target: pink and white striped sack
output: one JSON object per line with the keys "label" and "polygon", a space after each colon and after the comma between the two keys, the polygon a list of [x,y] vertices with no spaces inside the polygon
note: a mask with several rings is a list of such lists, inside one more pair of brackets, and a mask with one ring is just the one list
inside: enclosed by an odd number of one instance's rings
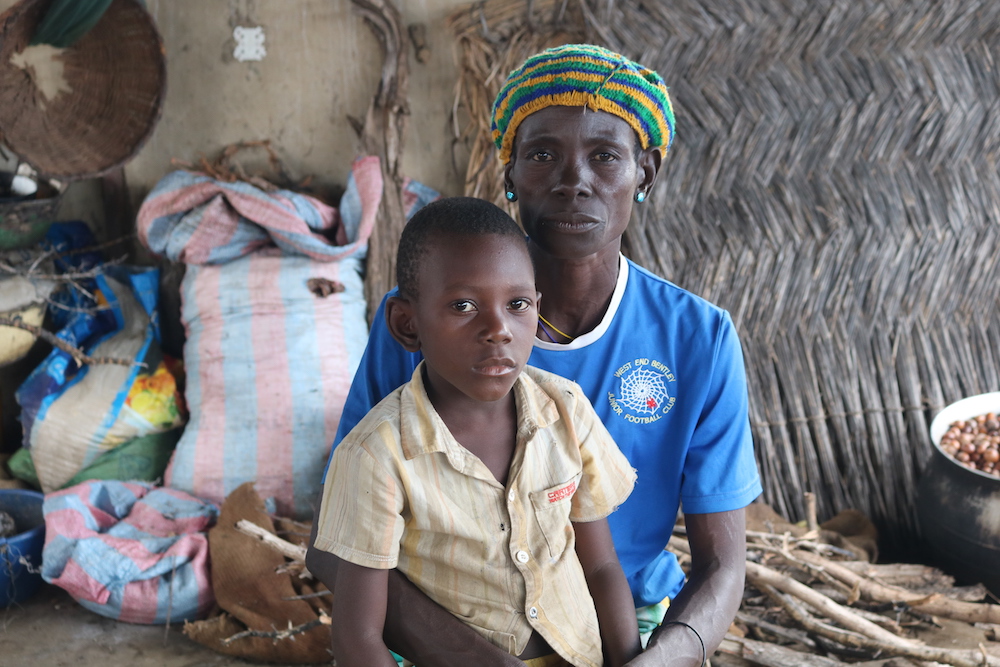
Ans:
{"label": "pink and white striped sack", "polygon": [[[175,222],[173,236],[162,231],[174,202],[192,201],[183,193],[152,193],[142,207],[148,210],[146,228],[159,230],[146,238],[164,237],[168,255],[182,253],[186,260],[219,261],[220,251],[208,244],[225,244],[240,257],[215,264],[188,264],[181,287],[183,321],[187,336],[184,348],[187,402],[191,416],[165,475],[165,484],[219,504],[236,488],[249,480],[278,515],[302,519],[311,517],[313,503],[320,490],[324,468],[350,385],[366,344],[368,331],[361,265],[383,191],[379,158],[367,157],[356,160],[338,214],[345,246],[316,247],[317,234],[292,232],[290,211],[301,213],[307,222],[319,202],[300,200],[301,195],[281,193],[281,201],[268,201],[266,193],[235,192],[219,184],[229,205],[221,206],[217,200]],[[436,197],[437,193],[413,181],[406,186],[411,212]],[[255,225],[281,240],[246,250],[247,225]],[[340,291],[321,296],[308,287],[317,280]],[[225,233],[202,232],[201,227],[212,226],[220,215]],[[204,194],[207,186],[201,181],[187,186]]]}
{"label": "pink and white striped sack", "polygon": [[210,578],[207,531],[215,522],[219,512],[216,507],[177,490],[154,487],[149,483],[93,480],[46,495],[43,505],[46,533],[41,575],[45,580],[66,590],[84,607],[98,614],[118,620],[143,624],[161,624],[205,618],[215,603]]}

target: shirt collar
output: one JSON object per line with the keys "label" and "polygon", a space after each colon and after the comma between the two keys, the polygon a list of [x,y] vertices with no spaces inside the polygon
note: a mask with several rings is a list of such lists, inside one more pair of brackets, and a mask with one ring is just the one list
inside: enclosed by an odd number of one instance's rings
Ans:
{"label": "shirt collar", "polygon": [[[464,469],[464,459],[471,454],[456,441],[431,403],[427,395],[423,377],[423,369],[426,362],[421,360],[411,377],[411,381],[401,389],[400,445],[404,456],[408,461],[420,455],[439,452],[445,454],[455,468]],[[518,416],[518,438],[527,441],[540,429],[548,427],[559,419],[559,412],[555,403],[536,380],[540,371],[531,367],[525,367],[513,386]],[[429,432],[436,437],[425,437]]]}

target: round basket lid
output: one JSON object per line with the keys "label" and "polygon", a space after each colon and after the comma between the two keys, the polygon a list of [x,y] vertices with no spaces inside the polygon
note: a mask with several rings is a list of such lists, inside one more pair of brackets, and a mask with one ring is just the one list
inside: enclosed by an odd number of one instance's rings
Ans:
{"label": "round basket lid", "polygon": [[27,47],[52,0],[22,0],[0,16],[0,133],[6,146],[43,175],[71,180],[98,176],[118,167],[134,156],[152,132],[161,113],[166,84],[166,67],[162,41],[148,12],[137,0],[114,0],[96,25],[73,45],[57,52],[56,58],[62,63],[62,83],[55,94],[42,88],[39,71],[17,58]]}

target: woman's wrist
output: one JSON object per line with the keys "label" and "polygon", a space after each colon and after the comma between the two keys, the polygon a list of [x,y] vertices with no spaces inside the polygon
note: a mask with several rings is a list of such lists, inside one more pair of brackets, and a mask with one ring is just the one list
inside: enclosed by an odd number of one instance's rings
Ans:
{"label": "woman's wrist", "polygon": [[[663,665],[685,664],[694,667],[703,667],[707,662],[707,648],[699,631],[691,625],[683,621],[664,621],[652,634],[645,652],[654,654],[654,656],[663,656]],[[686,661],[679,664],[677,660]]]}

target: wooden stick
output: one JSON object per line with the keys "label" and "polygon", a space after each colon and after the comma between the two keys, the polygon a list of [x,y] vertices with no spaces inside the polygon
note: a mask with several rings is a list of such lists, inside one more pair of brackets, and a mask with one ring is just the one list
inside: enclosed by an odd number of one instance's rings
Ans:
{"label": "wooden stick", "polygon": [[800,548],[807,548],[817,552],[825,552],[850,558],[856,558],[855,552],[832,545],[816,541],[816,535],[807,534],[801,537],[793,537],[787,533],[781,534],[769,533],[747,530],[748,546],[752,548],[766,548],[767,546],[757,542],[749,543],[753,539],[769,542],[792,544]]}
{"label": "wooden stick", "polygon": [[[978,584],[971,586],[956,586],[954,578],[931,566],[911,563],[884,563],[878,564],[865,561],[838,561],[840,565],[861,576],[873,579],[885,585],[901,587],[911,591],[928,589],[946,590],[950,597],[967,601],[979,601],[986,597],[987,593],[985,586]],[[972,597],[955,597],[956,593]]]}
{"label": "wooden stick", "polygon": [[[847,566],[827,559],[813,552],[797,548],[790,552],[789,562],[796,564],[807,563],[812,569],[813,574],[820,570],[843,583],[855,594],[848,597],[850,601],[857,595],[873,602],[904,603],[922,613],[939,616],[969,623],[979,623],[1000,624],[1000,605],[960,601],[938,594],[927,595],[917,594],[900,587],[885,585],[859,574]],[[686,540],[673,534],[667,546],[683,553],[690,553],[690,548]]]}
{"label": "wooden stick", "polygon": [[745,611],[738,611],[735,619],[748,626],[758,628],[786,640],[790,640],[801,644],[811,649],[816,649],[816,644],[807,634],[800,630],[795,628],[790,628],[769,622]]}
{"label": "wooden stick", "polygon": [[78,348],[67,343],[54,334],[40,327],[25,323],[18,317],[0,317],[0,325],[24,330],[65,352],[70,355],[79,366],[86,364],[110,364],[126,366],[137,365],[143,367],[147,365],[143,362],[137,362],[133,360],[105,357],[91,357]]}
{"label": "wooden stick", "polygon": [[[771,568],[747,561],[747,581],[776,600],[788,613],[808,631],[846,646],[875,651],[926,662],[936,662],[961,667],[1000,667],[1000,658],[989,654],[984,650],[953,650],[927,646],[898,636],[853,610],[838,604],[823,594]],[[813,574],[823,573],[823,579],[834,578],[852,589],[853,594],[848,597],[849,604],[861,597],[878,602],[904,603],[921,611],[971,623],[997,623],[1000,606],[957,601],[938,594],[927,596],[912,593],[902,588],[883,585],[810,551],[796,549],[781,555],[788,562]],[[804,602],[846,629],[841,629],[817,620],[802,607],[797,600]],[[686,540],[674,535],[667,546],[683,554],[690,553],[690,547]],[[767,661],[758,664],[775,665],[820,664],[812,662],[786,662],[765,651]],[[757,660],[741,653],[735,653],[751,660]],[[895,631],[898,627],[895,623],[889,623]],[[768,551],[783,551],[771,547]]]}
{"label": "wooden stick", "polygon": [[0,261],[0,271],[7,274],[39,280],[45,280],[71,282],[78,280],[91,279],[103,274],[108,266],[118,265],[124,262],[125,257],[120,257],[108,261],[99,266],[89,270],[77,272],[68,272],[51,274],[34,272],[37,266],[33,265],[26,270],[15,267]]}
{"label": "wooden stick", "polygon": [[246,519],[242,519],[236,522],[236,527],[239,532],[259,540],[268,546],[290,559],[304,563],[305,562],[306,548],[289,542],[274,535],[274,534]]}
{"label": "wooden stick", "polygon": [[321,625],[331,625],[331,617],[321,610],[318,618],[293,627],[290,622],[288,629],[271,631],[248,630],[241,632],[220,640],[223,645],[228,645],[233,642],[243,638],[253,637],[270,638],[276,643],[281,640],[292,638],[296,635],[306,632]]}
{"label": "wooden stick", "polygon": [[884,615],[861,608],[851,607],[851,611],[859,616],[879,625],[899,636],[905,636],[905,632],[902,626],[896,621]]}
{"label": "wooden stick", "polygon": [[765,545],[754,545],[754,549],[758,549],[762,551],[779,554],[787,563],[797,567],[830,586],[830,587],[842,590],[848,600],[848,604],[851,604],[858,599],[857,592],[849,586],[832,576],[822,568],[795,558],[795,557],[789,549],[782,547],[773,547]]}
{"label": "wooden stick", "polygon": [[105,242],[93,245],[66,251],[55,256],[58,258],[65,257],[84,253],[93,252],[117,245],[136,238],[137,234],[135,232],[126,234]]}
{"label": "wooden stick", "polygon": [[843,630],[821,622],[806,611],[798,602],[787,595],[783,595],[768,586],[762,590],[775,600],[798,622],[808,631],[848,646],[919,660],[943,663],[960,667],[969,667],[996,666],[1000,665],[1000,658],[996,658],[985,653],[972,650],[955,650],[919,645],[910,642],[889,644],[860,634]]}
{"label": "wooden stick", "polygon": [[846,628],[881,641],[890,646],[908,644],[910,643],[877,625],[858,616],[829,598],[807,586],[768,567],[748,561],[746,564],[748,581],[761,590],[766,585],[785,593],[792,595],[805,602],[828,618],[832,619]]}
{"label": "wooden stick", "polygon": [[738,637],[728,633],[719,648],[719,652],[739,657],[755,664],[767,667],[843,667],[844,663],[828,658],[783,647],[776,644]]}
{"label": "wooden stick", "polygon": [[819,526],[817,516],[817,503],[815,493],[811,492],[805,492],[804,496],[806,504],[807,527],[809,532],[818,534]]}
{"label": "wooden stick", "polygon": [[317,592],[287,597],[283,597],[282,600],[291,601],[298,600],[302,600],[313,599],[332,595],[332,591],[326,590]]}
{"label": "wooden stick", "polygon": [[401,164],[408,119],[408,90],[409,72],[408,51],[410,43],[400,12],[391,0],[352,0],[353,5],[373,32],[381,47],[383,59],[379,84],[367,110],[364,122],[359,128],[360,154],[379,156],[383,180],[382,198],[378,209],[375,228],[369,239],[365,280],[365,293],[370,313],[375,313],[377,304],[394,283],[396,247],[403,227],[406,222]]}
{"label": "wooden stick", "polygon": [[867,599],[880,602],[904,602],[922,612],[971,623],[1000,623],[1000,605],[965,602],[951,599],[939,594],[927,596],[912,593],[902,588],[887,586],[857,574],[848,568],[809,552],[794,550],[793,555],[798,559],[823,568],[832,576],[859,590],[862,596]]}

